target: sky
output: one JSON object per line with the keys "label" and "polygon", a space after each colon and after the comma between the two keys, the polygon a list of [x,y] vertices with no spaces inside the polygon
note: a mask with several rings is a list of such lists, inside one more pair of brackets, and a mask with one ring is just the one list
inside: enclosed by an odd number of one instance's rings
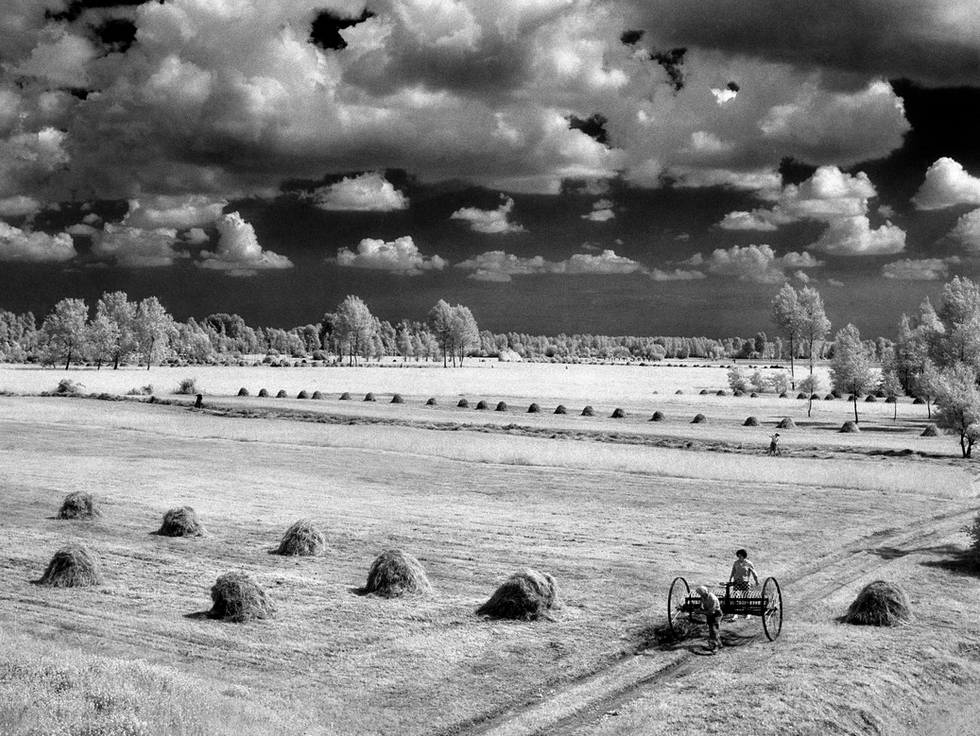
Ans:
{"label": "sky", "polygon": [[62,297],[98,298],[104,291],[125,290],[134,300],[155,294],[178,319],[236,312],[253,325],[290,327],[314,322],[355,293],[383,320],[422,319],[439,299],[470,306],[481,328],[501,332],[732,336],[774,331],[768,304],[784,283],[819,289],[835,330],[851,321],[868,337],[894,335],[900,315],[935,297],[953,275],[980,280],[980,18],[973,0],[739,0],[63,0],[5,0],[0,20],[0,308],[43,315]]}

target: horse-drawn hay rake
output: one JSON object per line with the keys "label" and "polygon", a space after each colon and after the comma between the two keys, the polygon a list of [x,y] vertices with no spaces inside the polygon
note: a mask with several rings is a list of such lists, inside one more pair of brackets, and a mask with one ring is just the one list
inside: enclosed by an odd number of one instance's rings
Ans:
{"label": "horse-drawn hay rake", "polygon": [[[735,590],[732,582],[718,584],[720,588],[724,587],[724,593],[717,592],[723,616],[758,616],[761,620],[765,635],[772,642],[780,635],[783,621],[783,604],[780,586],[775,578],[767,577],[760,588],[752,588],[747,591]],[[672,632],[683,617],[690,621],[704,622],[700,596],[691,594],[690,587],[684,577],[676,577],[670,587],[668,597],[668,624]]]}

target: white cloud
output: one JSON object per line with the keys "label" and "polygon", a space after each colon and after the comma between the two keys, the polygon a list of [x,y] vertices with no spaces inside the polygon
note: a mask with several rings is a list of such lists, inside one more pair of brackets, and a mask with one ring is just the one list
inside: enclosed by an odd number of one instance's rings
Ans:
{"label": "white cloud", "polygon": [[381,172],[368,172],[355,177],[347,177],[335,184],[318,188],[304,197],[321,209],[331,211],[373,211],[384,212],[408,209],[409,203],[408,198],[387,181]]}
{"label": "white cloud", "polygon": [[619,256],[612,250],[607,249],[597,255],[589,254],[575,254],[563,261],[549,261],[540,256],[525,258],[501,251],[489,251],[457,264],[456,268],[472,271],[468,278],[486,281],[510,281],[512,276],[538,274],[561,274],[568,275],[597,274],[601,275],[616,274],[647,273],[647,269],[641,264],[628,258]]}
{"label": "white cloud", "polygon": [[980,252],[980,208],[971,211],[959,217],[956,224],[949,233],[948,237],[966,249],[973,252]]}
{"label": "white cloud", "polygon": [[34,198],[22,195],[0,199],[0,218],[5,217],[32,216],[41,210],[41,204]]}
{"label": "white cloud", "polygon": [[712,275],[735,277],[742,281],[765,283],[781,283],[787,279],[786,270],[792,268],[796,269],[817,267],[823,264],[808,253],[791,252],[777,258],[771,246],[763,245],[734,246],[729,249],[715,249],[707,259],[699,254],[689,259],[688,264],[697,266],[702,265]]}
{"label": "white cloud", "polygon": [[75,236],[83,236],[94,237],[101,231],[97,228],[84,222],[80,222],[68,227],[65,231],[69,234]]}
{"label": "white cloud", "polygon": [[895,254],[903,251],[905,247],[906,234],[901,228],[888,222],[875,230],[871,230],[869,219],[863,215],[833,221],[816,242],[809,245],[808,249],[815,250],[838,256],[863,256]]}
{"label": "white cloud", "polygon": [[0,261],[41,262],[47,261],[60,262],[69,260],[77,255],[70,235],[63,233],[52,235],[41,232],[33,232],[14,227],[0,221]]}
{"label": "white cloud", "polygon": [[593,203],[593,211],[585,215],[582,215],[582,218],[595,222],[604,222],[609,220],[615,218],[615,213],[612,208],[614,203],[608,199],[600,199]]}
{"label": "white cloud", "polygon": [[597,274],[624,274],[645,271],[644,267],[639,263],[628,258],[616,255],[613,250],[605,249],[599,255],[585,254],[574,254],[569,259],[558,264],[557,273],[580,274],[588,273]]}
{"label": "white cloud", "polygon": [[201,228],[194,227],[189,229],[184,235],[184,240],[188,243],[194,245],[201,245],[209,241],[209,235]]}
{"label": "white cloud", "polygon": [[[169,266],[185,255],[175,250],[177,239],[176,230],[171,228],[143,229],[106,223],[101,231],[95,233],[93,239],[92,254],[99,259],[112,260],[119,266],[129,268],[149,268]],[[80,234],[84,234],[77,225],[74,229]]]}
{"label": "white cloud", "polygon": [[802,270],[797,270],[792,277],[804,284],[810,283],[815,280]]}
{"label": "white cloud", "polygon": [[980,179],[967,173],[961,164],[948,157],[942,157],[933,163],[926,172],[925,180],[911,201],[919,210],[936,210],[963,204],[980,205]]}
{"label": "white cloud", "polygon": [[496,210],[483,210],[473,207],[459,209],[452,214],[450,219],[456,219],[463,220],[469,223],[471,229],[476,232],[492,234],[504,234],[524,232],[524,227],[517,223],[510,222],[509,217],[514,207],[514,200],[501,194],[502,203]]}
{"label": "white cloud", "polygon": [[199,267],[226,271],[231,276],[254,276],[259,270],[292,268],[293,264],[287,257],[262,249],[251,224],[244,221],[237,211],[223,216],[216,222],[219,235],[216,253],[204,252],[201,255],[204,260],[196,262]]}
{"label": "white cloud", "polygon": [[379,239],[364,239],[358,244],[356,253],[347,248],[339,249],[336,261],[342,267],[360,268],[387,271],[399,274],[413,276],[420,275],[427,270],[442,270],[448,263],[437,254],[428,259],[420,253],[411,236],[404,236],[388,243]]}
{"label": "white cloud", "polygon": [[929,281],[941,280],[947,278],[949,274],[949,265],[947,260],[936,258],[915,260],[907,259],[885,264],[882,268],[882,276],[889,279],[898,280]]}
{"label": "white cloud", "polygon": [[695,270],[675,269],[671,271],[666,271],[654,268],[649,272],[650,278],[654,281],[662,282],[663,281],[677,281],[698,280],[706,278],[705,274],[699,271]]}
{"label": "white cloud", "polygon": [[129,200],[129,209],[121,224],[130,227],[144,229],[174,228],[180,230],[213,224],[222,214],[223,208],[227,205],[227,201],[199,195],[168,196],[158,195]]}
{"label": "white cloud", "polygon": [[749,231],[774,231],[778,229],[778,226],[766,217],[765,213],[741,211],[733,211],[725,215],[721,222],[718,223],[718,227],[726,230]]}
{"label": "white cloud", "polygon": [[711,88],[711,92],[719,105],[724,105],[737,97],[738,93],[737,91],[731,89],[727,88],[721,89]]}

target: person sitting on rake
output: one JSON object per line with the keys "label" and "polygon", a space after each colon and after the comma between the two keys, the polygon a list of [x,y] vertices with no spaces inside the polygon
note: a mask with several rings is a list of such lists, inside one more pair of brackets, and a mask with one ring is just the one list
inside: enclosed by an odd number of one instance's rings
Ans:
{"label": "person sitting on rake", "polygon": [[721,606],[717,596],[710,592],[706,586],[699,586],[694,592],[701,597],[701,610],[705,615],[708,628],[708,649],[713,651],[722,647],[719,631],[722,614]]}
{"label": "person sitting on rake", "polygon": [[[729,589],[734,598],[746,598],[753,580],[758,587],[759,579],[752,563],[748,558],[748,553],[744,548],[736,551],[736,559],[733,565],[729,580]],[[734,620],[735,616],[731,615],[727,620]]]}

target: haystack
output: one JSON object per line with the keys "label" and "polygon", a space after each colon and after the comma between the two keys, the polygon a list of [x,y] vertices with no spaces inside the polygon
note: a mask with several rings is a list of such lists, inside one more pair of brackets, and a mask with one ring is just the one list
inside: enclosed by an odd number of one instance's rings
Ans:
{"label": "haystack", "polygon": [[502,619],[535,620],[542,618],[550,618],[549,612],[559,606],[557,584],[550,574],[538,572],[530,568],[511,575],[477,611],[477,615]]}
{"label": "haystack", "polygon": [[799,400],[804,400],[807,398],[805,394],[801,392],[797,394],[796,399]]}
{"label": "haystack", "polygon": [[580,416],[585,416],[592,417],[596,415],[592,406],[585,406]]}
{"label": "haystack", "polygon": [[503,412],[508,410],[508,406],[507,406],[506,402],[500,400],[496,406],[495,411]]}
{"label": "haystack", "polygon": [[395,404],[400,404],[404,403],[404,399],[401,395],[396,393],[393,396],[390,403]]}
{"label": "haystack", "polygon": [[164,515],[162,524],[157,533],[161,536],[176,537],[201,536],[205,535],[205,529],[199,521],[195,510],[189,506],[169,509]]}
{"label": "haystack", "polygon": [[811,400],[816,401],[821,400],[821,397],[816,393],[812,393],[810,397]]}
{"label": "haystack", "polygon": [[314,522],[308,519],[304,519],[295,522],[286,531],[275,553],[286,556],[318,556],[324,552],[326,540],[324,534],[315,526]]}
{"label": "haystack", "polygon": [[297,395],[296,399],[308,399],[309,395],[307,391],[305,390],[301,390]]}
{"label": "haystack", "polygon": [[213,605],[208,613],[209,617],[237,623],[242,623],[257,619],[270,618],[275,612],[275,608],[271,600],[265,592],[248,574],[241,572],[231,572],[220,576],[211,590]]}
{"label": "haystack", "polygon": [[277,393],[276,398],[287,398],[287,394],[285,390],[284,389],[280,389]]}
{"label": "haystack", "polygon": [[895,584],[880,580],[869,583],[861,590],[843,618],[844,622],[857,625],[890,626],[903,624],[911,620],[912,614],[908,598],[902,588]]}
{"label": "haystack", "polygon": [[527,413],[539,413],[542,411],[541,410],[540,406],[536,403],[532,403],[529,407],[527,411],[529,412]]}
{"label": "haystack", "polygon": [[779,398],[782,399],[788,398],[788,393],[786,392],[782,392],[779,394]]}
{"label": "haystack", "polygon": [[83,587],[103,584],[103,579],[98,561],[86,547],[80,544],[70,543],[55,553],[37,584],[61,588],[70,587]]}
{"label": "haystack", "polygon": [[350,393],[345,391],[340,395],[339,400],[351,400],[351,396]]}
{"label": "haystack", "polygon": [[89,519],[101,516],[101,510],[98,503],[90,493],[81,491],[77,491],[68,494],[64,499],[58,514],[58,518],[63,519]]}
{"label": "haystack", "polygon": [[722,390],[719,390],[716,392],[716,396],[723,397],[724,397],[728,395],[726,391]]}
{"label": "haystack", "polygon": [[755,427],[759,426],[759,421],[757,417],[753,416],[749,416],[742,425],[744,426]]}
{"label": "haystack", "polygon": [[832,401],[836,399],[836,397],[831,393],[829,393],[825,396],[824,401]]}
{"label": "haystack", "polygon": [[675,391],[675,395],[683,395],[683,390],[679,389]]}
{"label": "haystack", "polygon": [[458,401],[457,406],[459,408],[468,408],[469,406],[468,400],[465,398],[463,398]]}
{"label": "haystack", "polygon": [[372,392],[368,392],[365,396],[363,400],[363,401],[368,402],[373,402],[377,401],[375,396]]}
{"label": "haystack", "polygon": [[268,393],[267,389],[263,388],[258,392],[258,397],[268,397],[269,393]]}
{"label": "haystack", "polygon": [[849,420],[844,423],[839,431],[842,433],[856,433],[861,431],[858,426],[853,420]]}
{"label": "haystack", "polygon": [[707,422],[706,416],[700,413],[693,418],[691,424],[701,424]]}
{"label": "haystack", "polygon": [[[735,390],[732,395],[735,397],[740,398],[745,396],[745,392],[741,390]],[[723,391],[718,394],[719,395],[725,395]]]}
{"label": "haystack", "polygon": [[487,402],[484,400],[480,400],[477,405],[476,408],[478,410],[489,410],[489,406]]}
{"label": "haystack", "polygon": [[777,429],[796,429],[797,427],[793,419],[789,417],[784,417],[776,426]]}
{"label": "haystack", "polygon": [[702,389],[699,391],[699,395],[707,395],[710,393],[708,389],[704,388],[706,389]]}
{"label": "haystack", "polygon": [[393,598],[405,595],[424,595],[432,592],[432,587],[420,562],[413,556],[399,549],[393,549],[382,552],[372,563],[363,592],[385,598]]}
{"label": "haystack", "polygon": [[664,421],[665,417],[663,413],[659,410],[654,412],[652,416],[650,421],[657,422]]}
{"label": "haystack", "polygon": [[250,395],[248,390],[244,387],[241,387],[237,395],[240,397],[247,397]]}
{"label": "haystack", "polygon": [[425,406],[435,406],[437,405],[437,401],[434,397],[430,397],[426,402]]}
{"label": "haystack", "polygon": [[564,405],[560,404],[555,408],[554,414],[558,414],[562,415],[567,414],[567,409]]}
{"label": "haystack", "polygon": [[877,399],[873,394],[869,394],[865,399],[866,404],[867,403],[873,403],[877,401]]}
{"label": "haystack", "polygon": [[311,398],[314,400],[323,400],[323,394],[319,390],[315,390],[313,393]]}
{"label": "haystack", "polygon": [[925,400],[920,397],[916,397],[913,401],[913,405],[922,405],[926,403]]}
{"label": "haystack", "polygon": [[615,408],[611,415],[611,418],[625,418],[627,413],[621,408]]}
{"label": "haystack", "polygon": [[750,398],[758,398],[758,396],[759,396],[757,392],[753,392],[751,393],[750,394]]}
{"label": "haystack", "polygon": [[897,403],[897,397],[893,395],[891,395],[886,398],[885,402],[888,404],[892,404]]}
{"label": "haystack", "polygon": [[923,431],[920,436],[925,437],[936,437],[940,434],[938,429],[935,424],[928,424]]}

